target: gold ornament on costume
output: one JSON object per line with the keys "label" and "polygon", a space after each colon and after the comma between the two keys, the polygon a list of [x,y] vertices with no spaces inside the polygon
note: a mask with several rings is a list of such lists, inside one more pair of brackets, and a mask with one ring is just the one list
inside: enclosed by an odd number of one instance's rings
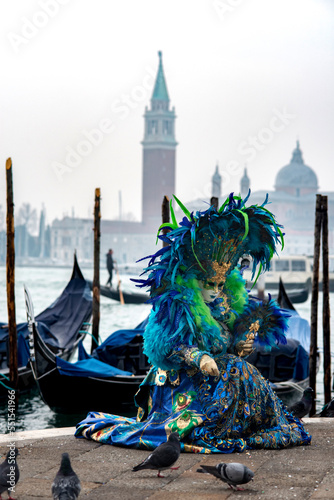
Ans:
{"label": "gold ornament on costume", "polygon": [[258,331],[260,327],[260,325],[259,320],[257,320],[251,324],[249,328],[249,332],[253,334],[253,340],[255,337],[255,335]]}
{"label": "gold ornament on costume", "polygon": [[228,298],[226,294],[222,292],[224,291],[222,289],[217,296],[217,298],[221,298],[222,300],[220,306],[224,308],[224,314],[225,314],[230,311],[231,308],[229,302],[228,303]]}
{"label": "gold ornament on costume", "polygon": [[212,261],[211,267],[215,274],[210,279],[211,282],[218,284],[225,283],[226,279],[226,275],[229,269],[231,264],[230,263],[226,263],[224,262],[220,264],[216,261]]}

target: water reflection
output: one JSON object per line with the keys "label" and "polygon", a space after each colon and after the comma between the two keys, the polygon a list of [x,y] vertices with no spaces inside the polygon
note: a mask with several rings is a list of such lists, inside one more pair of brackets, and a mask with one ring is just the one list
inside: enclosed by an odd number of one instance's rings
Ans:
{"label": "water reflection", "polygon": [[[18,406],[15,415],[15,431],[21,431],[35,429],[42,429],[64,427],[74,426],[75,425],[86,416],[86,413],[82,413],[66,415],[62,414],[57,414],[51,411],[48,406],[44,403],[39,394],[37,388],[34,388],[30,393],[22,394],[19,397]],[[8,416],[7,405],[5,404],[0,407],[1,432],[5,433],[7,429]]]}

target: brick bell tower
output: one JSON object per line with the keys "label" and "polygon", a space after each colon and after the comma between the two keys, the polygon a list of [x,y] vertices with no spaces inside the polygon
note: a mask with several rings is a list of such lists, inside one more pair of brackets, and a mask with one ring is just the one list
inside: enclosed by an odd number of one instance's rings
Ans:
{"label": "brick bell tower", "polygon": [[142,142],[143,148],[143,176],[142,199],[142,220],[147,229],[156,231],[161,222],[161,206],[164,195],[166,195],[170,198],[175,192],[175,179],[176,145],[174,125],[176,117],[174,107],[170,110],[169,107],[170,102],[162,64],[162,54],[159,50],[159,64],[158,71],[151,99],[151,109],[145,108],[145,129],[144,138]]}

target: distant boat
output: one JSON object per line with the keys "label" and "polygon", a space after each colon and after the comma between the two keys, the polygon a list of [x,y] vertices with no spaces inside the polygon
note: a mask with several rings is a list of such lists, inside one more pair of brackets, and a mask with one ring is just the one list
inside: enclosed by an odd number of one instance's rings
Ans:
{"label": "distant boat", "polygon": [[[270,293],[271,297],[277,300],[280,289],[280,279],[284,284],[284,288],[288,290],[290,302],[295,304],[306,302],[309,296],[312,286],[312,262],[310,258],[306,256],[301,255],[299,256],[273,257],[270,263],[270,269],[264,274],[265,289],[265,293]],[[249,267],[243,271],[243,276],[246,281],[246,287],[251,289],[253,284],[252,277],[252,272]]]}
{"label": "distant boat", "polygon": [[[149,300],[149,296],[146,292],[139,293],[141,292],[135,293],[137,292],[126,291],[122,289],[122,293],[124,300],[124,304],[142,304]],[[100,285],[100,293],[101,295],[120,302],[120,293],[119,289],[111,288],[108,286]],[[93,289],[93,282],[88,280],[89,285],[91,290]]]}
{"label": "distant boat", "polygon": [[[328,261],[329,267],[329,290],[330,292],[334,292],[334,255],[329,255],[329,263]],[[322,262],[320,262],[319,275],[319,290],[323,290],[322,283],[323,275]]]}
{"label": "distant boat", "polygon": [[[36,316],[36,320],[41,337],[52,353],[66,360],[71,358],[80,341],[84,338],[88,330],[92,312],[92,298],[89,286],[83,276],[75,255],[72,273],[70,280],[60,296],[54,301],[52,305]],[[28,341],[29,335],[28,322],[17,324],[18,350],[18,392],[27,392],[36,386],[29,362],[29,348]],[[12,388],[9,379],[8,356],[8,325],[3,323],[0,326],[0,402],[8,397],[8,388]]]}
{"label": "distant boat", "polygon": [[[298,290],[306,290],[310,291],[312,286],[312,260],[308,257],[304,255],[289,255],[285,256],[274,256],[270,263],[270,269],[265,274],[265,287],[267,291],[278,290],[279,286],[279,279],[281,278],[287,291]],[[243,275],[247,282],[247,286],[251,287],[252,283],[251,274],[251,269],[246,269]]]}

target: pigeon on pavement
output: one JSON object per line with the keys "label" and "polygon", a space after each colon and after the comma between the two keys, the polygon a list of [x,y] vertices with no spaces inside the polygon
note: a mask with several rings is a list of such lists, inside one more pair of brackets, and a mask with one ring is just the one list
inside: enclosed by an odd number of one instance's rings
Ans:
{"label": "pigeon on pavement", "polygon": [[246,466],[240,463],[225,463],[221,462],[215,466],[201,465],[202,469],[196,470],[199,472],[206,472],[211,474],[223,481],[227,483],[231,489],[242,490],[244,488],[239,488],[238,485],[245,484],[252,480],[255,474]]}
{"label": "pigeon on pavement", "polygon": [[19,479],[20,474],[17,462],[17,455],[19,455],[19,450],[15,447],[10,449],[7,454],[5,460],[1,463],[0,468],[0,500],[1,500],[1,494],[7,490],[9,500],[14,500],[10,493],[15,492],[15,486]]}
{"label": "pigeon on pavement", "polygon": [[160,474],[160,471],[168,469],[176,470],[180,467],[172,467],[178,459],[180,455],[180,447],[179,436],[177,432],[172,432],[169,436],[168,440],[160,445],[142,462],[133,468],[132,470],[135,471],[146,469],[158,470],[158,477],[165,477]]}
{"label": "pigeon on pavement", "polygon": [[333,398],[330,402],[323,406],[322,411],[313,416],[318,417],[322,417],[333,418],[334,416],[334,400]]}
{"label": "pigeon on pavement", "polygon": [[73,471],[68,453],[63,453],[62,456],[60,468],[56,475],[51,489],[54,500],[76,500],[78,497],[81,490],[80,480],[75,472]]}
{"label": "pigeon on pavement", "polygon": [[302,398],[300,400],[289,407],[288,406],[288,411],[294,415],[296,417],[300,419],[309,413],[312,407],[313,400],[313,396],[314,392],[312,388],[308,386],[304,391]]}

